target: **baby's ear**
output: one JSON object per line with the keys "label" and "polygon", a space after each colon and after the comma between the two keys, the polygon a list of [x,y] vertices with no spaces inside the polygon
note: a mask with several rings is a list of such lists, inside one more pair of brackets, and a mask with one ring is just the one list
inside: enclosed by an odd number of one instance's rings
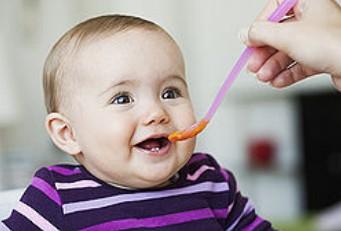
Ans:
{"label": "baby's ear", "polygon": [[46,128],[48,133],[55,145],[63,151],[71,155],[76,155],[80,153],[81,151],[80,147],[76,139],[74,130],[73,129],[70,122],[69,121],[66,117],[59,113],[51,113],[46,116],[45,125]]}

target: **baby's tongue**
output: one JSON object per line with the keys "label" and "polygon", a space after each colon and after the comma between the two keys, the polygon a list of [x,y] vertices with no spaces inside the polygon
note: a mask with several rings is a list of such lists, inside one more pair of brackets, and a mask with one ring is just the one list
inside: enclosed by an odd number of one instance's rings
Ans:
{"label": "baby's tongue", "polygon": [[140,144],[139,143],[139,147],[143,148],[144,149],[151,150],[156,148],[160,148],[160,142],[156,140],[149,140],[145,141]]}

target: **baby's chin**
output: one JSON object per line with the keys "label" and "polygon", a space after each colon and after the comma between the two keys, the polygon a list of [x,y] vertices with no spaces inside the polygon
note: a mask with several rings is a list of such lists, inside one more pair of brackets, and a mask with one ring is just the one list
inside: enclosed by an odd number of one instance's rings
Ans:
{"label": "baby's chin", "polygon": [[132,187],[135,188],[143,189],[150,188],[159,188],[164,187],[168,185],[172,182],[171,179],[178,173],[174,172],[176,173],[169,174],[169,176],[163,177],[158,176],[157,178],[145,178],[134,184],[132,184]]}
{"label": "baby's chin", "polygon": [[157,188],[161,188],[169,185],[170,183],[171,185],[171,180],[167,179],[167,180],[162,182],[156,183],[148,183],[144,185],[142,185],[139,187],[138,188],[142,189]]}

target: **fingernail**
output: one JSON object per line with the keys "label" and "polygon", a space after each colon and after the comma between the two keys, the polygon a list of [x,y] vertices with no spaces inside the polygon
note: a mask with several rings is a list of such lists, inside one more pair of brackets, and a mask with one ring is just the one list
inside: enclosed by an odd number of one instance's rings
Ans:
{"label": "fingernail", "polygon": [[246,44],[248,40],[248,34],[249,28],[247,27],[245,28],[243,28],[239,31],[238,36],[241,41]]}
{"label": "fingernail", "polygon": [[265,82],[263,81],[267,81],[266,72],[262,67],[257,73],[257,77],[259,80]]}
{"label": "fingernail", "polygon": [[251,69],[249,65],[249,63],[252,61],[249,60],[246,65],[246,66],[245,70],[247,74],[257,75],[256,74],[256,72],[251,70]]}

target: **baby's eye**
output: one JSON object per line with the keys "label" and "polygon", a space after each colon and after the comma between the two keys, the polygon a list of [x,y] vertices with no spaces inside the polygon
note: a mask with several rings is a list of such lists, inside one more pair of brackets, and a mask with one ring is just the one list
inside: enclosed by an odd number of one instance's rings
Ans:
{"label": "baby's eye", "polygon": [[181,97],[181,93],[179,89],[175,88],[168,88],[164,90],[161,97],[163,98],[161,99],[174,99],[180,97]]}
{"label": "baby's eye", "polygon": [[124,104],[128,104],[134,102],[134,99],[126,92],[123,92],[119,93],[115,96],[113,98],[111,102],[113,103],[111,104],[117,104],[119,105]]}

